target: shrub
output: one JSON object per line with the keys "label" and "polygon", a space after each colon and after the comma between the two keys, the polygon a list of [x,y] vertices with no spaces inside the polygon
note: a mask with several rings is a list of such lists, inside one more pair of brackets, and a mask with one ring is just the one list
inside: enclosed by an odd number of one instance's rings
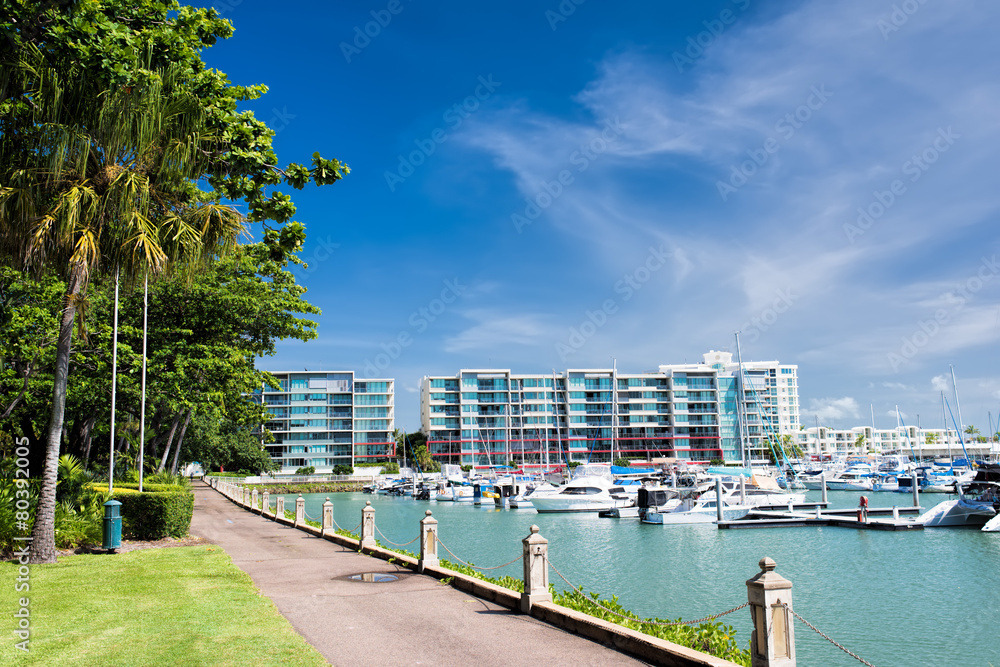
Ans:
{"label": "shrub", "polygon": [[295,472],[296,475],[310,475],[314,474],[316,470],[314,466],[305,466],[303,467],[299,467]]}
{"label": "shrub", "polygon": [[[186,488],[175,484],[149,483],[143,482],[143,492],[179,492],[186,491]],[[114,494],[123,493],[138,492],[139,483],[128,483],[116,482],[114,486]],[[105,483],[93,483],[88,485],[84,488],[102,493],[106,495],[108,492],[108,485]]]}
{"label": "shrub", "polygon": [[619,457],[613,460],[613,465],[621,467],[630,467],[631,463],[630,459],[626,457]]}
{"label": "shrub", "polygon": [[345,464],[339,464],[333,467],[333,474],[338,475],[351,475],[355,472],[353,466]]}
{"label": "shrub", "polygon": [[397,474],[400,472],[400,468],[398,462],[388,462],[383,465],[383,473],[388,474]]}
{"label": "shrub", "polygon": [[155,540],[167,537],[183,537],[188,533],[193,513],[194,496],[189,491],[174,491],[165,492],[126,493],[116,499],[122,503],[121,512],[123,519],[123,534],[135,539],[144,540]]}

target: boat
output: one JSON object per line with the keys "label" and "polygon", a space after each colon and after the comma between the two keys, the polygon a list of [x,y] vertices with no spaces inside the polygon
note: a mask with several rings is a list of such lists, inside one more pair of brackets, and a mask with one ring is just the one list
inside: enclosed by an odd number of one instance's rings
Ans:
{"label": "boat", "polygon": [[558,491],[533,498],[532,504],[537,512],[542,513],[592,512],[596,513],[617,506],[626,506],[633,502],[629,497],[624,487],[615,484],[611,475],[610,466],[603,464],[584,464],[579,466],[572,480]]}
{"label": "boat", "polygon": [[[662,525],[703,524],[716,523],[718,516],[718,511],[714,491],[709,499],[706,494],[697,494],[697,491],[684,491],[676,498],[677,502],[668,506],[649,509],[641,518],[642,523]],[[748,503],[740,503],[739,498],[731,493],[722,493],[722,514],[724,520],[734,520],[742,518],[755,507]]]}
{"label": "boat", "polygon": [[972,526],[978,525],[988,532],[992,532],[1000,528],[1000,523],[996,520],[1000,513],[1000,464],[987,464],[978,469],[973,480],[969,482],[958,482],[959,499],[942,502],[915,520],[927,527]]}

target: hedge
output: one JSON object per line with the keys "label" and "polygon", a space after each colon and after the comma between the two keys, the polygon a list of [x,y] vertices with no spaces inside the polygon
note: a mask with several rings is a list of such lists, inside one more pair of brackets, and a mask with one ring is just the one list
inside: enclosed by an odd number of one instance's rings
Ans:
{"label": "hedge", "polygon": [[[188,492],[188,487],[174,484],[154,483],[143,483],[143,492],[171,492],[175,493],[184,492]],[[116,482],[114,486],[115,493],[121,492],[126,493],[133,491],[138,492],[139,483],[122,483]],[[106,493],[109,486],[105,483],[92,483],[87,485],[89,488]]]}
{"label": "hedge", "polygon": [[184,537],[189,531],[193,513],[194,496],[189,491],[173,491],[167,492],[153,491],[133,494],[128,493],[115,498],[121,502],[121,513],[123,520],[123,534],[133,539],[144,540],[155,540],[167,537]]}

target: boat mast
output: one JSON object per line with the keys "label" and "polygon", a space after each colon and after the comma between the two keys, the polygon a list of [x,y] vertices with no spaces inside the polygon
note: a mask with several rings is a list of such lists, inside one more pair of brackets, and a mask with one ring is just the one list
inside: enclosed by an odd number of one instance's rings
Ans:
{"label": "boat mast", "polygon": [[945,401],[944,392],[941,390],[942,410],[944,429],[945,429],[944,434],[948,451],[948,457],[950,462],[952,458],[950,436],[948,435],[947,416],[945,406]]}
{"label": "boat mast", "polygon": [[874,451],[875,447],[875,421],[873,403],[870,403],[871,419],[872,423],[871,440],[871,446]]}
{"label": "boat mast", "polygon": [[955,378],[955,374],[953,365],[950,365],[951,372],[956,403],[956,410],[958,414],[958,425],[960,430],[964,433],[964,423],[962,417],[959,400],[959,397],[957,389],[957,382]]}
{"label": "boat mast", "polygon": [[737,393],[737,418],[738,434],[742,467],[746,468],[747,464],[746,455],[746,449],[744,439],[742,414],[745,406],[743,404],[744,399],[743,384],[743,370],[739,337],[739,330],[735,334],[738,362]]}
{"label": "boat mast", "polygon": [[617,379],[616,360],[613,356],[612,383],[612,418],[611,461],[613,463],[615,459],[615,450],[617,431]]}

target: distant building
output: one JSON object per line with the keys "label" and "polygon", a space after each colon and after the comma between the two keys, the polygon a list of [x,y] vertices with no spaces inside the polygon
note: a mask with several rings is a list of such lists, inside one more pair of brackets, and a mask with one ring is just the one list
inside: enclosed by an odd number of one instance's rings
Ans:
{"label": "distant building", "polygon": [[941,457],[963,458],[966,452],[972,457],[986,456],[997,447],[996,443],[965,442],[964,448],[957,431],[950,429],[919,429],[913,425],[894,429],[873,429],[869,426],[861,426],[848,429],[834,429],[820,426],[804,429],[796,434],[795,441],[805,454],[811,456],[828,457],[839,454],[866,454],[870,452],[882,454],[902,454],[919,459]]}
{"label": "distant building", "polygon": [[769,457],[771,442],[799,430],[797,367],[776,362],[747,362],[743,363],[744,391],[738,389],[739,364],[732,362],[732,353],[711,351],[697,364],[663,365],[655,372],[625,373],[612,369],[574,369],[548,374],[516,374],[507,369],[464,369],[452,376],[427,376],[421,381],[421,421],[431,455],[441,462],[481,466],[501,465],[511,460],[531,466],[570,461],[610,461],[619,457],[646,460],[667,457],[689,460],[761,461]]}
{"label": "distant building", "polygon": [[267,387],[256,394],[271,415],[265,427],[272,432],[275,442],[265,444],[269,454],[281,467],[280,471],[287,473],[304,466],[314,466],[317,472],[328,472],[338,464],[354,465],[358,462],[383,460],[395,455],[394,426],[394,379],[356,379],[352,371],[310,372],[273,372],[282,387],[278,390]]}

